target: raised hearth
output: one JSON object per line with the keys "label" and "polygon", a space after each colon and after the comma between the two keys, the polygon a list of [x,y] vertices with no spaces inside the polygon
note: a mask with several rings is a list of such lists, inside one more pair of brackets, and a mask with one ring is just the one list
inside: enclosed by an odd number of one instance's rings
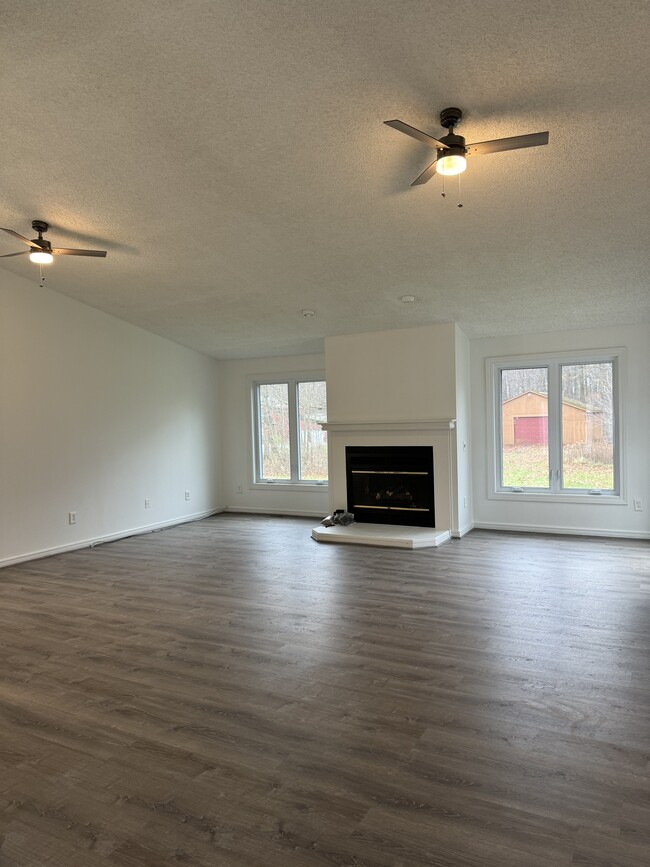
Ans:
{"label": "raised hearth", "polygon": [[314,527],[311,534],[316,541],[323,542],[366,545],[382,547],[392,547],[410,549],[437,547],[449,540],[451,535],[449,530],[442,531],[431,528],[412,527],[382,524],[360,524],[354,523],[347,526],[335,526],[325,527],[321,525]]}

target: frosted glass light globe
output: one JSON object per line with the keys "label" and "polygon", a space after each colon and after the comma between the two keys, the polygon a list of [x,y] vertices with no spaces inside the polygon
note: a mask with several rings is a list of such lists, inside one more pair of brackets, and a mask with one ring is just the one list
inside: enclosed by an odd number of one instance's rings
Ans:
{"label": "frosted glass light globe", "polygon": [[448,154],[438,158],[436,165],[436,169],[439,174],[446,175],[456,175],[465,171],[467,163],[465,156],[458,154]]}
{"label": "frosted glass light globe", "polygon": [[31,261],[37,264],[48,264],[52,263],[53,259],[53,255],[49,252],[44,250],[32,250],[29,255]]}

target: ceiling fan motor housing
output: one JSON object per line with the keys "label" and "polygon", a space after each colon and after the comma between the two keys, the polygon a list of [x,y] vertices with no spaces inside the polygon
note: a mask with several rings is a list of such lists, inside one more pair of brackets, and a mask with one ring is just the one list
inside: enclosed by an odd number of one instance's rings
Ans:
{"label": "ceiling fan motor housing", "polygon": [[39,220],[32,220],[32,228],[39,233],[39,237],[31,241],[36,244],[37,244],[46,252],[51,252],[51,243],[42,237],[42,234],[49,229],[49,225],[47,222]]}
{"label": "ceiling fan motor housing", "polygon": [[449,133],[445,136],[440,138],[440,141],[447,146],[445,149],[438,149],[438,153],[439,157],[444,156],[453,156],[451,155],[465,156],[467,151],[466,152],[465,140],[463,136],[456,135],[453,133]]}

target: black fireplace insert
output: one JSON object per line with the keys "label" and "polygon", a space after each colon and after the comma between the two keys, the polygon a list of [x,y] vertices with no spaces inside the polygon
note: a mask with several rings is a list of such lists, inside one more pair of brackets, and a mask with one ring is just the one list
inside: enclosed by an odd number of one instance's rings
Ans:
{"label": "black fireplace insert", "polygon": [[429,446],[347,446],[346,451],[347,498],[347,510],[354,514],[356,522],[428,527],[435,527],[433,471],[433,448]]}

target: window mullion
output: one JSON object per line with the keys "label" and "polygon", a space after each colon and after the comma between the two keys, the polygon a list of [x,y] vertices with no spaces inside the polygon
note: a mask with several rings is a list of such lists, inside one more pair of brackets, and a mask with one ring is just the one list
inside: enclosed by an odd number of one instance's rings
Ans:
{"label": "window mullion", "polygon": [[616,361],[612,360],[612,397],[613,431],[612,441],[613,451],[613,468],[614,490],[619,496],[622,492],[622,463],[621,446],[622,412],[620,401],[620,364]]}
{"label": "window mullion", "polygon": [[558,443],[561,438],[561,421],[562,411],[559,405],[558,390],[558,366],[552,362],[548,367],[548,463],[549,475],[548,486],[550,493],[555,494],[558,490],[559,453],[558,448]]}
{"label": "window mullion", "polygon": [[259,384],[255,384],[253,391],[253,403],[254,423],[253,427],[254,449],[254,480],[259,481],[262,475],[262,450],[261,427],[261,420],[260,391]]}
{"label": "window mullion", "polygon": [[299,438],[298,434],[299,428],[298,405],[298,381],[291,381],[288,383],[289,399],[289,434],[290,452],[291,482],[296,484],[299,480]]}
{"label": "window mullion", "polygon": [[498,490],[503,487],[503,471],[502,448],[503,431],[502,418],[502,367],[496,367],[494,371],[493,381],[493,399],[495,416],[494,421],[494,428],[495,434],[494,439],[496,455],[496,477],[495,482]]}

